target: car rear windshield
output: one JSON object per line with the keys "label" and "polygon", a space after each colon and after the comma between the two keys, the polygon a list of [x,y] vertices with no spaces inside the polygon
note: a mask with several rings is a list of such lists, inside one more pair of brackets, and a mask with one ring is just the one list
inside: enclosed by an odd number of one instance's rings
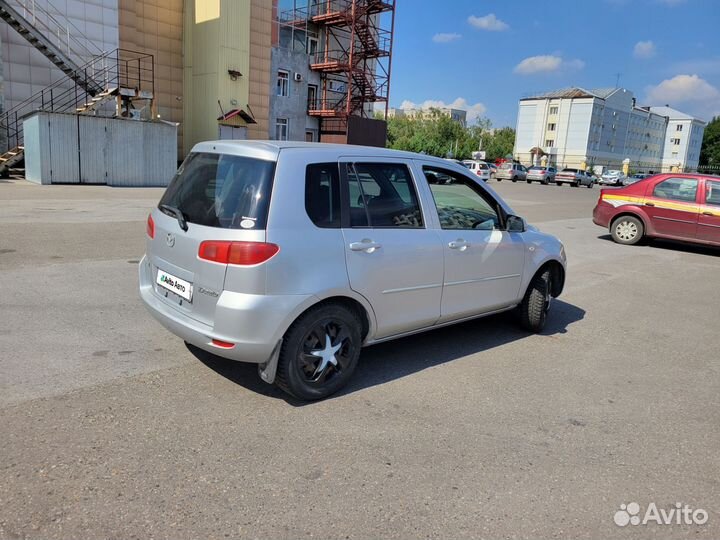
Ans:
{"label": "car rear windshield", "polygon": [[513,163],[504,163],[501,165],[501,169],[506,169],[504,170],[512,169],[513,167]]}
{"label": "car rear windshield", "polygon": [[545,171],[546,169],[545,167],[541,167],[536,166],[532,167],[528,170],[535,171]]}
{"label": "car rear windshield", "polygon": [[578,172],[578,169],[570,168],[566,168],[561,171],[561,172],[576,173]]}
{"label": "car rear windshield", "polygon": [[159,206],[167,205],[179,209],[188,223],[227,229],[265,229],[276,162],[232,155],[209,153],[191,153],[179,169],[160,201]]}

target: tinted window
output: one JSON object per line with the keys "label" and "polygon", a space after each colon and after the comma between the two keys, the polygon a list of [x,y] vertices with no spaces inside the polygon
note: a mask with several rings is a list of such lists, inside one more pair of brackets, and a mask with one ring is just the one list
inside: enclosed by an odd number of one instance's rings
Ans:
{"label": "tinted window", "polygon": [[467,230],[471,229],[486,230],[501,229],[501,222],[495,204],[483,196],[480,187],[473,181],[461,175],[447,171],[438,170],[430,167],[424,167],[423,169],[435,201],[441,227],[450,230]]}
{"label": "tinted window", "polygon": [[422,214],[411,176],[407,166],[400,164],[366,163],[347,164],[350,223],[353,227],[368,227],[423,228]]}
{"label": "tinted window", "polygon": [[720,206],[720,181],[716,181],[706,180],[706,204]]}
{"label": "tinted window", "polygon": [[306,171],[305,205],[308,215],[316,226],[326,228],[335,228],[340,227],[340,201],[338,163],[309,164]]}
{"label": "tinted window", "polygon": [[162,198],[159,204],[176,207],[183,213],[187,222],[213,227],[235,229],[239,228],[254,229],[265,229],[275,166],[275,162],[231,155],[204,153],[191,153],[179,169]]}
{"label": "tinted window", "polygon": [[578,170],[577,169],[569,168],[565,168],[567,169],[563,169],[562,172],[571,173],[577,173]]}
{"label": "tinted window", "polygon": [[698,185],[698,181],[694,179],[676,178],[669,178],[656,185],[653,192],[653,196],[658,198],[688,202],[695,202],[697,194]]}

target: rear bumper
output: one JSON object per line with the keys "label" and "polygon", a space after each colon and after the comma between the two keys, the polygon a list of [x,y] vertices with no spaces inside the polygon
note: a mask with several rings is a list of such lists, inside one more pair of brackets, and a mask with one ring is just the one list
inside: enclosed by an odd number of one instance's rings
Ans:
{"label": "rear bumper", "polygon": [[[139,264],[139,290],[141,298],[151,315],[172,333],[189,343],[209,352],[228,359],[251,363],[265,363],[270,357],[275,347],[292,321],[303,311],[317,300],[311,295],[286,295],[280,296],[244,294],[225,291],[221,294],[216,307],[214,326],[206,325],[182,313],[168,304],[155,293],[153,286],[152,270],[145,256]],[[236,345],[231,349],[220,347],[213,344],[214,339]]]}
{"label": "rear bumper", "polygon": [[605,202],[600,201],[595,207],[593,211],[593,223],[604,228],[608,228],[613,214],[616,208]]}
{"label": "rear bumper", "polygon": [[554,181],[556,182],[565,183],[571,183],[569,184],[579,183],[579,180],[575,178],[556,177]]}

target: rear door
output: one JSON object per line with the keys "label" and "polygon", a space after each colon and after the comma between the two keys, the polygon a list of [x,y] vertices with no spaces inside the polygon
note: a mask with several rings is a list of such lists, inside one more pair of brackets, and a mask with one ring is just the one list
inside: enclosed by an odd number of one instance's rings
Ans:
{"label": "rear door", "polygon": [[720,180],[715,180],[705,179],[704,197],[698,221],[697,235],[699,240],[714,242],[720,244]]}
{"label": "rear door", "polygon": [[352,289],[367,298],[375,312],[378,328],[376,337],[380,338],[432,325],[439,319],[442,288],[443,266],[442,246],[436,230],[428,228],[422,201],[410,168],[404,161],[395,159],[348,159],[340,159],[341,191],[343,206],[342,226],[348,274]]}
{"label": "rear door", "polygon": [[655,234],[681,239],[694,239],[697,233],[699,210],[698,198],[699,194],[699,180],[694,178],[674,177],[665,177],[649,184],[645,200],[645,210],[652,223]]}
{"label": "rear door", "polygon": [[[211,153],[193,153],[184,162],[163,196],[158,207],[151,214],[154,221],[154,237],[148,239],[147,252],[152,268],[155,294],[169,305],[188,316],[206,324],[213,325],[217,301],[223,290],[228,289],[236,292],[263,293],[265,286],[265,270],[263,266],[247,267],[233,266],[229,273],[227,264],[200,258],[200,247],[203,242],[221,242],[240,241],[261,242],[265,241],[265,228],[275,166],[275,162],[245,157]],[[185,219],[186,231],[169,207],[179,210]]]}

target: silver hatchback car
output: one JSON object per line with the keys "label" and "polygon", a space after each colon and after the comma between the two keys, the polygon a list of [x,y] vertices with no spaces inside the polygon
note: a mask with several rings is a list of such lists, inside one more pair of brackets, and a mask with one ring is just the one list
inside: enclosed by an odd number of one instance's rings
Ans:
{"label": "silver hatchback car", "polygon": [[454,323],[513,309],[526,330],[541,331],[552,300],[564,289],[566,257],[560,241],[525,224],[496,194],[463,166],[429,156],[369,147],[288,142],[218,141],[196,144],[147,220],[147,252],[139,266],[139,293],[152,315],[184,341],[228,359],[259,364],[260,377],[300,399],[321,399],[344,387],[356,367],[362,347]]}

